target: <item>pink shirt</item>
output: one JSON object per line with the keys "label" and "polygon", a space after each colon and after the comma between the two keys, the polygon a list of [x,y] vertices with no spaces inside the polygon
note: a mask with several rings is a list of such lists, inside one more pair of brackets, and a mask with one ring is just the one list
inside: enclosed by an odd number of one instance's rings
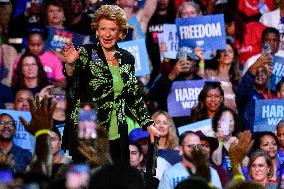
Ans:
{"label": "pink shirt", "polygon": [[[63,66],[63,65],[60,59],[53,53],[49,51],[47,51],[40,55],[39,58],[47,75],[47,78],[50,80],[59,80],[65,78],[62,72]],[[18,63],[21,57],[22,56],[18,56],[14,63],[13,68],[16,69]]]}

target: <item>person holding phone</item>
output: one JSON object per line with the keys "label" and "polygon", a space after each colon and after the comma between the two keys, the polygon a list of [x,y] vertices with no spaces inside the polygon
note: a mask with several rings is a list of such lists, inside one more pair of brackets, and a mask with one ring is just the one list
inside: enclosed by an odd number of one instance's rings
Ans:
{"label": "person holding phone", "polygon": [[233,173],[232,175],[232,170],[231,161],[229,158],[229,153],[228,155],[229,149],[234,144],[238,143],[238,139],[236,136],[240,128],[238,124],[241,121],[239,121],[236,113],[231,109],[224,107],[221,111],[217,112],[213,118],[212,123],[213,130],[216,132],[217,139],[219,143],[218,148],[213,152],[211,157],[214,164],[219,168],[227,173],[227,175],[224,175],[223,182],[227,182],[232,179]]}
{"label": "person holding phone", "polygon": [[97,119],[98,123],[106,127],[108,131],[110,146],[110,152],[113,162],[120,161],[129,162],[128,134],[126,122],[126,109],[142,128],[149,131],[152,143],[154,140],[154,136],[159,136],[159,131],[154,127],[153,122],[148,114],[137,84],[137,80],[134,74],[134,69],[135,59],[129,52],[118,47],[117,42],[125,37],[127,33],[127,20],[125,12],[119,7],[115,5],[103,5],[96,11],[92,23],[92,27],[96,34],[98,40],[98,44],[85,45],[75,49],[71,42],[67,43],[63,46],[63,53],[66,59],[65,70],[65,74],[70,85],[73,94],[70,106],[68,125],[66,132],[68,147],[74,158],[77,142],[73,139],[77,136],[78,124],[78,109],[81,103],[86,103],[90,102],[96,105],[97,109]]}

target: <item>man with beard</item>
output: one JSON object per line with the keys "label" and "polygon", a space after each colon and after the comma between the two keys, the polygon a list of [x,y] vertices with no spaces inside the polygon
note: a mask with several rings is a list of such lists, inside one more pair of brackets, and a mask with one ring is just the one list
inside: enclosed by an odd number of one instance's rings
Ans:
{"label": "man with beard", "polygon": [[[192,157],[192,153],[194,149],[203,151],[203,148],[201,144],[199,136],[195,134],[196,133],[189,131],[187,131],[180,135],[179,141],[180,151],[182,152],[183,156],[183,160],[180,162],[167,169],[164,173],[162,178],[160,181],[158,189],[174,189],[177,184],[182,181],[186,179],[191,175],[196,173],[198,171],[196,166],[196,162],[194,161]],[[221,184],[220,179],[215,169],[214,169],[210,167],[210,172],[211,182],[214,186],[218,188],[222,188]],[[208,160],[208,164],[209,164],[209,160],[207,154],[206,156],[207,151],[204,151],[204,156],[202,159],[204,158]],[[204,165],[206,162],[202,162]],[[199,165],[201,162],[198,162]]]}
{"label": "man with beard", "polygon": [[32,160],[32,155],[29,151],[18,146],[13,143],[13,138],[16,132],[16,124],[13,118],[9,114],[3,113],[1,114],[0,115],[0,153],[6,154],[9,155],[11,154],[14,162],[13,161],[14,166],[13,169],[17,172],[23,172]]}
{"label": "man with beard", "polygon": [[244,117],[246,129],[250,129],[253,133],[254,120],[255,114],[255,101],[258,100],[268,99],[275,98],[276,96],[268,87],[269,76],[273,73],[272,72],[271,68],[267,65],[259,65],[256,61],[250,68],[243,77],[239,84],[237,88],[236,97],[236,102],[238,110],[238,113]]}

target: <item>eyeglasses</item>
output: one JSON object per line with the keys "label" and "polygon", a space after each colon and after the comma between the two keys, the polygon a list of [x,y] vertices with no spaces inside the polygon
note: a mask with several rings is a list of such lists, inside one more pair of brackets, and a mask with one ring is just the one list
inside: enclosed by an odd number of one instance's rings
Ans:
{"label": "eyeglasses", "polygon": [[267,166],[263,164],[252,164],[251,167],[251,169],[255,169],[254,170],[258,169],[262,170]]}
{"label": "eyeglasses", "polygon": [[4,121],[0,121],[0,126],[2,127],[6,127],[6,126],[10,127],[14,127],[14,121],[6,121],[8,122]]}
{"label": "eyeglasses", "polygon": [[181,146],[185,146],[192,149],[196,149],[196,150],[200,149],[204,147],[202,144],[187,144],[189,145],[185,144]]}
{"label": "eyeglasses", "polygon": [[38,65],[35,63],[31,63],[33,64],[23,64],[22,66],[26,68],[27,67],[33,67]]}

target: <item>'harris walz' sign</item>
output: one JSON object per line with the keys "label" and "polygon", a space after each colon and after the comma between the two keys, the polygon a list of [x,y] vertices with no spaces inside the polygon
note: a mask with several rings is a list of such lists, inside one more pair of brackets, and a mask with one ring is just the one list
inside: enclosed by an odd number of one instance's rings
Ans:
{"label": "'harris walz' sign", "polygon": [[255,106],[255,115],[254,128],[254,132],[268,131],[275,132],[276,125],[278,124],[281,119],[284,119],[284,100],[276,99],[272,99],[268,100],[257,100]]}
{"label": "'harris walz' sign", "polygon": [[270,87],[272,90],[276,90],[276,84],[280,81],[283,76],[284,78],[284,59],[283,57],[275,56],[273,58],[272,64],[273,68],[273,72],[271,77],[270,78]]}
{"label": "'harris walz' sign", "polygon": [[190,80],[186,81],[175,81],[172,85],[171,89],[168,95],[167,101],[168,111],[171,116],[174,117],[189,116],[191,112],[192,107],[194,107],[197,103],[199,94],[202,89],[204,85],[204,80]]}
{"label": "'harris walz' sign", "polygon": [[206,50],[210,50],[225,49],[226,47],[226,35],[225,31],[224,18],[223,14],[215,14],[217,15],[204,16],[188,18],[177,18],[176,21],[178,35],[179,41],[179,47],[187,46],[190,47],[201,47]]}

